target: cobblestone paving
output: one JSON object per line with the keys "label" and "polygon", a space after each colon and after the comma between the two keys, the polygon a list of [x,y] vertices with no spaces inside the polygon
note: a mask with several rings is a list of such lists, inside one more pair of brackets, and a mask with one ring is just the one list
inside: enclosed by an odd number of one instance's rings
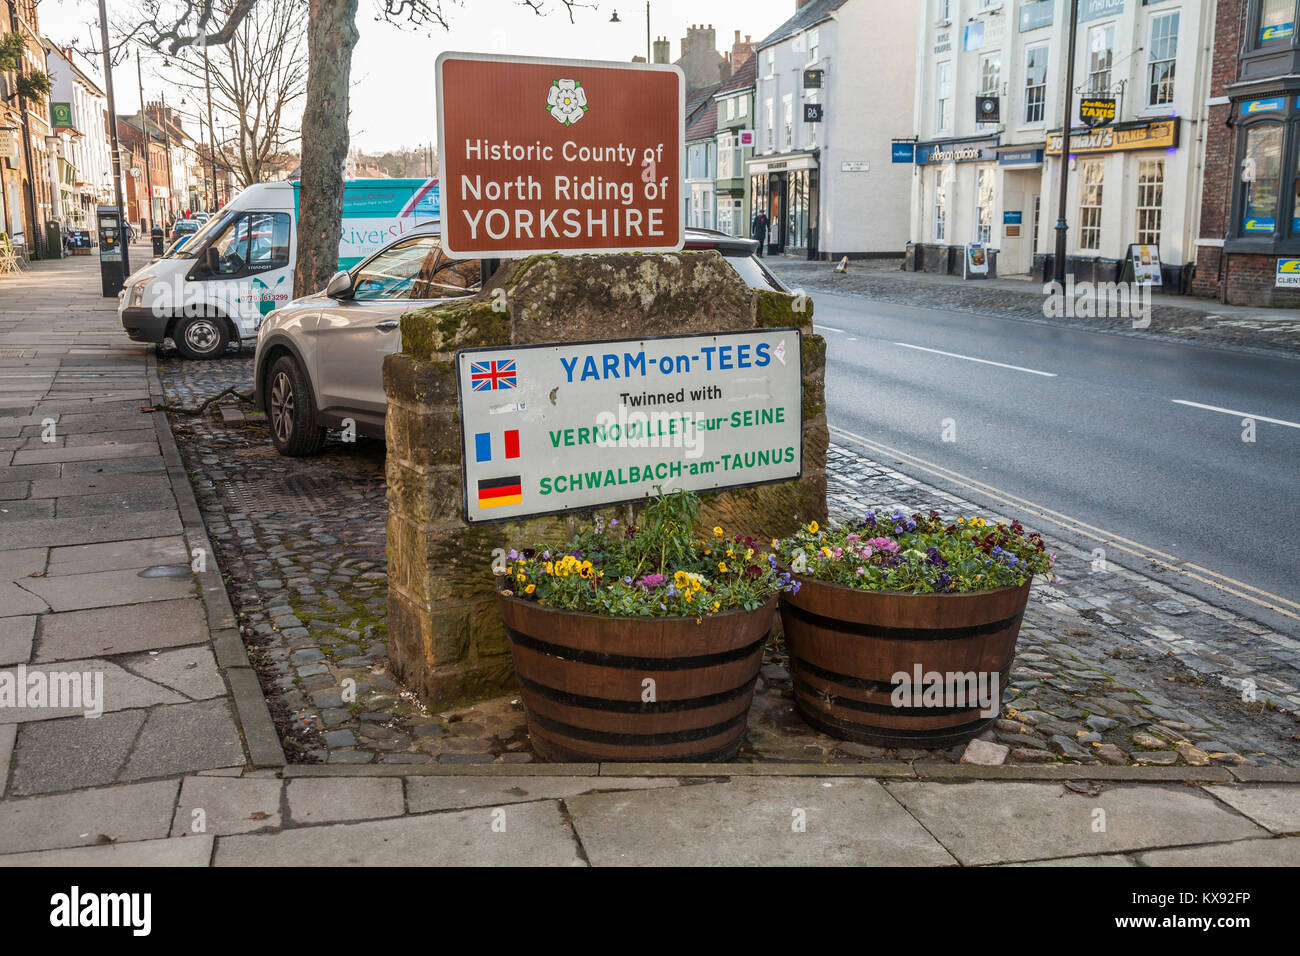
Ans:
{"label": "cobblestone paving", "polygon": [[1102,329],[1118,334],[1160,339],[1172,339],[1270,352],[1300,352],[1300,318],[1294,310],[1260,309],[1257,316],[1229,307],[1229,314],[1217,314],[1208,300],[1187,300],[1202,306],[1195,308],[1153,303],[1150,328],[1134,329],[1130,318],[1045,317],[1041,282],[1025,281],[1023,289],[1010,289],[977,281],[966,282],[959,278],[901,271],[899,259],[853,261],[846,274],[836,273],[831,263],[768,257],[767,264],[789,287],[859,295],[894,304],[1001,315],[1018,319],[1075,328]]}
{"label": "cobblestone paving", "polygon": [[[249,646],[291,761],[343,763],[479,763],[532,761],[520,701],[511,694],[443,714],[429,712],[390,676],[386,662],[383,444],[332,440],[315,459],[284,459],[274,451],[263,421],[225,428],[213,420],[174,415],[172,421]],[[1008,763],[1097,762],[1120,764],[1300,764],[1300,643],[1113,565],[1098,571],[1084,552],[1058,544],[1060,585],[1035,584],[1001,718],[985,737],[1008,748]],[[807,728],[794,713],[786,659],[778,642],[768,648],[741,761],[960,760],[964,750],[890,750],[843,742]],[[831,518],[845,519],[875,507],[941,511],[946,518],[975,510],[960,499],[834,445],[828,462]],[[231,384],[251,389],[251,353],[211,362],[188,362],[165,354],[159,362],[169,402],[193,406]],[[1256,701],[1242,701],[1245,681],[1254,688]]]}

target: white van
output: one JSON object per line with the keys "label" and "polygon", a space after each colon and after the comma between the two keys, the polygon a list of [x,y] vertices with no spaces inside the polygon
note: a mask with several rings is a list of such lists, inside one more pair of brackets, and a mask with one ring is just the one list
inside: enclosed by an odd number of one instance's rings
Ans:
{"label": "white van", "polygon": [[[257,183],[243,190],[187,241],[130,275],[120,293],[118,315],[131,340],[160,343],[169,337],[187,358],[214,358],[224,353],[229,343],[253,343],[265,315],[295,298],[293,275],[295,265],[299,182]],[[438,185],[435,179],[364,179],[345,182],[338,269],[347,269],[424,223],[439,219]]]}

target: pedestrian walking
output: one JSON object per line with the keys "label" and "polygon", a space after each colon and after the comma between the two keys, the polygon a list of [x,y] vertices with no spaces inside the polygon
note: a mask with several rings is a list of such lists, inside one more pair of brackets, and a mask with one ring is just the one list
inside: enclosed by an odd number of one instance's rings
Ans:
{"label": "pedestrian walking", "polygon": [[758,254],[764,257],[769,229],[769,222],[768,218],[764,212],[760,210],[753,219],[751,227],[751,237],[758,242]]}

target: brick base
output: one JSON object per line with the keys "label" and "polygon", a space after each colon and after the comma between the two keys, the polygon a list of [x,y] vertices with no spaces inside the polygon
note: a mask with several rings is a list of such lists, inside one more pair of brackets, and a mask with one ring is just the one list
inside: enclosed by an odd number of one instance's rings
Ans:
{"label": "brick base", "polygon": [[1227,304],[1271,308],[1300,308],[1300,288],[1279,288],[1275,286],[1278,255],[1272,254],[1264,255],[1234,253],[1211,247],[1201,249],[1193,286],[1194,294],[1217,298]]}

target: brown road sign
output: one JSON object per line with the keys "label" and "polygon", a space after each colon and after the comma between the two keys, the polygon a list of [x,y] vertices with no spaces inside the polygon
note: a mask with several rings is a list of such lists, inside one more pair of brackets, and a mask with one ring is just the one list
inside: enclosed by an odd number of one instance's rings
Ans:
{"label": "brown road sign", "polygon": [[445,53],[436,61],[439,159],[443,247],[452,256],[502,258],[549,252],[580,253],[627,251],[656,252],[681,250],[684,243],[682,185],[684,178],[684,74],[677,66]]}

